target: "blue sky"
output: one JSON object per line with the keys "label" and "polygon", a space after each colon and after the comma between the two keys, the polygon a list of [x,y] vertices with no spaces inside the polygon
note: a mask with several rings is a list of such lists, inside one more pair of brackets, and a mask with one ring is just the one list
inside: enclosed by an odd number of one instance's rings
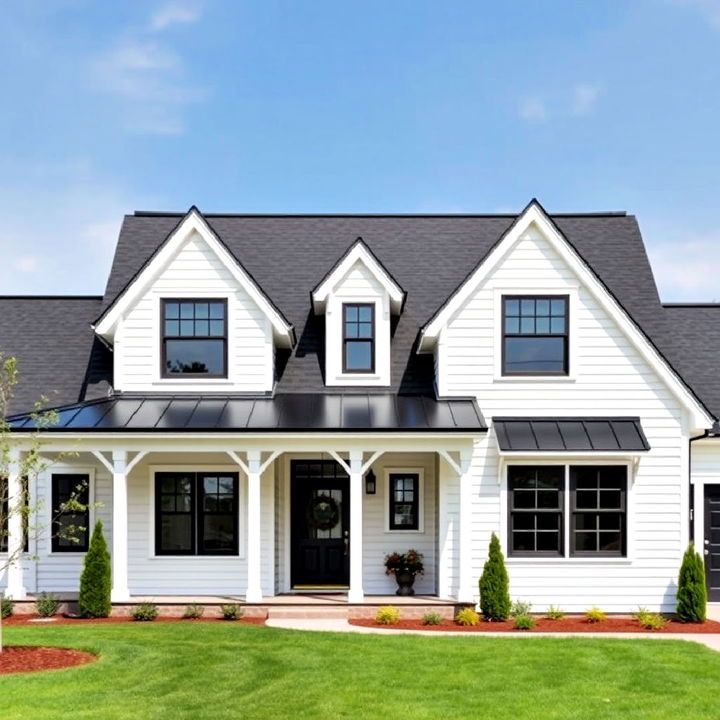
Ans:
{"label": "blue sky", "polygon": [[169,0],[165,1],[7,0],[0,15],[3,106],[0,115],[0,293],[102,293],[122,215],[137,209],[184,210],[194,203],[207,212],[517,212],[535,195],[550,212],[625,209],[638,216],[664,300],[720,300],[720,229],[716,221],[720,179],[720,0],[521,0],[501,2],[266,0]]}

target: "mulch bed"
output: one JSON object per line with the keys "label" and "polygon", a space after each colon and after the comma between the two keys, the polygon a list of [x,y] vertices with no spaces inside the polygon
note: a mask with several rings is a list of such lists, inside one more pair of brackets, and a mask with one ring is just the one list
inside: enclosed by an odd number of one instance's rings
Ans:
{"label": "mulch bed", "polygon": [[66,668],[86,664],[96,660],[96,656],[90,653],[65,648],[53,647],[18,646],[5,646],[0,655],[0,674],[23,673]]}
{"label": "mulch bed", "polygon": [[126,623],[130,622],[139,624],[175,622],[193,623],[204,622],[219,622],[231,624],[236,623],[242,624],[261,625],[265,624],[265,619],[253,617],[239,619],[235,621],[227,621],[222,618],[211,616],[194,619],[189,619],[178,617],[166,617],[160,616],[153,621],[135,621],[128,616],[86,619],[57,615],[50,619],[41,618],[35,614],[15,614],[1,621],[3,626],[33,626],[44,627],[56,625],[78,625]]}
{"label": "mulch bed", "polygon": [[[600,623],[589,623],[581,616],[571,616],[558,620],[551,620],[544,618],[536,618],[536,624],[533,630],[524,632],[533,633],[561,632],[598,634],[607,633],[621,633],[625,632],[654,634],[677,633],[694,633],[705,634],[720,633],[720,622],[707,620],[704,624],[682,623],[671,619],[661,630],[646,630],[640,627],[637,622],[630,618],[621,618],[611,617]],[[451,620],[443,620],[440,625],[423,625],[420,619],[401,620],[392,626],[378,624],[374,619],[353,619],[348,622],[354,625],[394,630],[452,631],[462,633],[495,632],[515,632],[512,621],[496,622],[481,622],[476,626],[459,626]]]}

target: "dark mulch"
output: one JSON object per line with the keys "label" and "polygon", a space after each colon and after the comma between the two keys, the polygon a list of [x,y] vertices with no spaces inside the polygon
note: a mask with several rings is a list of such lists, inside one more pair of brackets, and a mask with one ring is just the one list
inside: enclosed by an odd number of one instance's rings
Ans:
{"label": "dark mulch", "polygon": [[66,668],[89,663],[98,658],[93,654],[72,649],[52,647],[15,646],[6,646],[0,654],[0,674],[23,673]]}
{"label": "dark mulch", "polygon": [[[15,614],[2,621],[2,625],[15,626],[31,626],[74,625],[105,624],[110,624],[134,622],[148,622],[146,621],[135,621],[128,616],[87,619],[57,615],[50,619],[41,619],[35,614]],[[159,616],[154,622],[164,623],[169,622],[217,622],[230,623],[235,622],[244,624],[261,625],[265,623],[265,618],[244,618],[233,621],[227,621],[222,618],[210,615],[196,619],[189,619],[178,617],[165,617]]]}
{"label": "dark mulch", "polygon": [[[544,618],[536,618],[535,628],[531,632],[614,633],[620,632],[669,633],[698,633],[707,634],[720,633],[720,622],[710,621],[700,624],[679,622],[671,619],[661,630],[645,630],[634,620],[630,618],[611,617],[599,623],[589,623],[581,616],[570,616],[559,620],[551,620]],[[377,627],[390,630],[397,629],[406,629],[430,631],[446,631],[475,633],[480,632],[515,632],[512,621],[496,622],[481,621],[477,626],[459,626],[451,620],[443,620],[440,625],[423,625],[420,619],[401,620],[396,624],[390,626],[378,624],[374,619],[350,619],[351,624],[367,627]]]}

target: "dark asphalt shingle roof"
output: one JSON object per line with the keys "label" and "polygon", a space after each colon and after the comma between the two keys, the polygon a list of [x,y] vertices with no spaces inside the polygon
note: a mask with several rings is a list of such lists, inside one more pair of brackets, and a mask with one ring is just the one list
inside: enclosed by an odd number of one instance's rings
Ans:
{"label": "dark asphalt shingle roof", "polygon": [[18,383],[11,405],[11,411],[28,411],[42,395],[46,395],[51,406],[75,402],[82,397],[102,394],[111,381],[111,354],[95,339],[90,324],[99,311],[102,301],[101,297],[0,297],[0,351],[6,356],[15,356],[17,360]]}

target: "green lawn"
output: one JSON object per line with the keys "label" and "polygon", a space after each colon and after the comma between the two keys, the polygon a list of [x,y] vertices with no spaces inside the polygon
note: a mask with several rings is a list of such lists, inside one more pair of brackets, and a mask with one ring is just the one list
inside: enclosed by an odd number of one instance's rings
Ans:
{"label": "green lawn", "polygon": [[100,661],[80,668],[26,675],[0,676],[0,719],[5,720],[79,719],[212,718],[391,718],[395,720],[430,718],[554,719],[634,718],[716,720],[720,717],[720,654],[695,644],[673,641],[588,639],[377,636],[294,632],[235,624],[189,623],[169,624],[131,624],[96,626],[11,627],[4,630],[7,643],[59,645],[100,653]]}

